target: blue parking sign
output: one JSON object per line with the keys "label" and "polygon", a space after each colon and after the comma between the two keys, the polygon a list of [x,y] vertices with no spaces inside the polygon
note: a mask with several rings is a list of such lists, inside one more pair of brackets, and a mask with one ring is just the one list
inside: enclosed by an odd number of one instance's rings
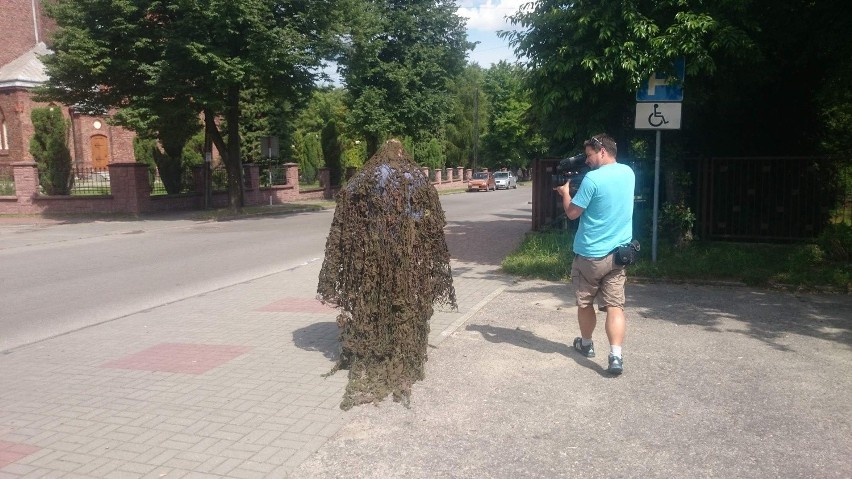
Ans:
{"label": "blue parking sign", "polygon": [[669,85],[668,81],[668,77],[662,74],[656,73],[650,77],[648,81],[642,84],[636,93],[636,102],[679,102],[683,101],[683,83],[685,76],[685,58],[680,58],[675,61],[675,72],[678,81],[676,85]]}

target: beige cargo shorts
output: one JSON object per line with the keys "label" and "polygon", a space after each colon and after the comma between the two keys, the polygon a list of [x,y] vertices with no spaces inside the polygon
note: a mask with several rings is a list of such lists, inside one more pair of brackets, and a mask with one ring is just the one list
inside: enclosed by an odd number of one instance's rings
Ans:
{"label": "beige cargo shorts", "polygon": [[577,254],[572,263],[571,273],[572,283],[575,288],[577,306],[583,308],[593,306],[595,298],[597,297],[599,310],[604,310],[611,306],[624,309],[625,303],[625,297],[624,288],[626,279],[625,266],[615,264],[613,253],[601,258],[588,258]]}

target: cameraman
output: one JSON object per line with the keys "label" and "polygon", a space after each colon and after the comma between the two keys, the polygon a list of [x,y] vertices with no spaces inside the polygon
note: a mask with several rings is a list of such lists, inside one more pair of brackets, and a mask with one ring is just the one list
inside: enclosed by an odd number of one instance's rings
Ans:
{"label": "cameraman", "polygon": [[574,339],[573,347],[586,357],[595,357],[592,335],[597,323],[594,300],[597,296],[599,309],[606,311],[605,329],[611,346],[607,371],[616,376],[623,372],[622,345],[626,328],[626,320],[624,312],[625,296],[624,289],[626,276],[625,267],[615,263],[613,252],[618,246],[629,243],[632,239],[632,221],[635,181],[635,176],[631,168],[616,161],[617,150],[615,141],[607,134],[599,134],[584,142],[586,163],[591,169],[582,181],[574,198],[569,191],[570,181],[555,189],[562,197],[564,211],[569,219],[580,219],[573,245],[575,255],[571,271],[572,282],[576,289],[576,300],[578,308],[578,320],[581,336]]}

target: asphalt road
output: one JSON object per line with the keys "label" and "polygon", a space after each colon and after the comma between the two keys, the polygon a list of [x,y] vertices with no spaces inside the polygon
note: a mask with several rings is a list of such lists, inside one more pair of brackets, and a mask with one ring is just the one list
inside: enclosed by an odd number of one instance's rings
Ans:
{"label": "asphalt road", "polygon": [[[162,305],[321,260],[333,210],[281,216],[261,216],[237,220],[216,222],[191,220],[186,214],[130,221],[95,221],[60,224],[0,224],[0,351],[6,350]],[[460,246],[468,260],[487,253],[487,244],[479,249],[464,244],[466,229],[483,222],[508,220],[529,215],[530,187],[521,187],[516,190],[442,195],[442,200],[451,232],[448,242]]]}

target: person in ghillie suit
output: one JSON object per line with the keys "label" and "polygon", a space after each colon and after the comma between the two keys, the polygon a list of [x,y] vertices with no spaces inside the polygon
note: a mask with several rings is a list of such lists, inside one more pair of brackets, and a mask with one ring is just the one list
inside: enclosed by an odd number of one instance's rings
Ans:
{"label": "person in ghillie suit", "polygon": [[436,190],[397,140],[388,140],[336,196],[337,205],[326,245],[324,262],[319,276],[318,297],[322,302],[333,304],[342,310],[337,319],[340,332],[341,354],[333,370],[349,369],[349,381],[340,407],[346,411],[355,405],[381,401],[392,393],[394,399],[408,405],[412,383],[423,379],[428,346],[429,324],[436,303],[457,307],[449,262],[450,258],[443,230],[446,222]]}

